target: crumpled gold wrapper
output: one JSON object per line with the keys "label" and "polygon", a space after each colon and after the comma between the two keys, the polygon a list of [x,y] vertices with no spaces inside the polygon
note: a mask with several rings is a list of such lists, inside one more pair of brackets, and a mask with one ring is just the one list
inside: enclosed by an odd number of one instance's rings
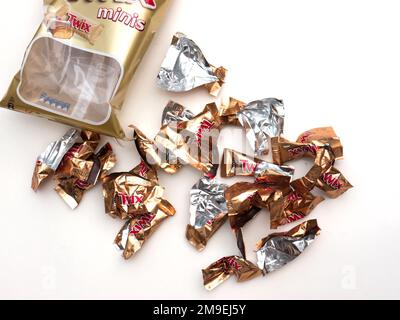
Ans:
{"label": "crumpled gold wrapper", "polygon": [[141,250],[144,244],[160,226],[163,221],[168,218],[175,215],[176,212],[173,206],[166,200],[162,200],[152,212],[144,213],[133,217],[126,222],[118,234],[115,240],[115,243],[119,250],[121,250],[124,258],[129,259],[140,250]]}
{"label": "crumpled gold wrapper", "polygon": [[124,173],[114,173],[105,177],[103,180],[103,192],[105,204],[105,209],[106,213],[115,218],[126,219],[132,218],[137,215],[146,214],[157,210],[158,206],[163,199],[164,193],[164,189],[154,182],[141,177],[131,172],[126,172]]}
{"label": "crumpled gold wrapper", "polygon": [[243,257],[246,258],[246,252],[243,237],[242,229],[249,221],[253,219],[262,208],[268,208],[270,203],[276,201],[288,194],[290,191],[289,185],[283,189],[275,189],[262,183],[252,183],[242,182],[233,185],[227,189],[225,193],[229,214],[229,219],[231,226],[235,233],[238,247]]}
{"label": "crumpled gold wrapper", "polygon": [[327,171],[318,179],[317,183],[317,187],[323,191],[324,191],[327,196],[331,198],[337,198],[347,191],[353,187],[340,171],[333,167],[332,167]]}
{"label": "crumpled gold wrapper", "polygon": [[[100,180],[107,175],[110,170],[115,166],[117,159],[110,144],[108,143],[101,148],[97,154],[90,154],[96,149],[93,141],[87,140],[80,145],[74,146],[67,154],[64,158],[60,167],[56,172],[55,177],[57,184],[55,190],[59,195],[68,205],[71,209],[75,209],[80,203],[85,192],[93,188],[97,183]],[[85,132],[82,137],[88,138],[90,137],[85,137]]]}
{"label": "crumpled gold wrapper", "polygon": [[240,122],[238,118],[238,114],[241,110],[247,106],[247,103],[243,102],[231,97],[225,99],[223,99],[220,106],[219,107],[219,115],[224,126],[225,125],[241,126]]}
{"label": "crumpled gold wrapper", "polygon": [[325,199],[323,197],[315,196],[311,193],[299,194],[293,191],[289,194],[276,200],[269,203],[268,208],[270,212],[270,229],[276,229],[281,226],[294,222],[303,218],[310,214],[313,209]]}
{"label": "crumpled gold wrapper", "polygon": [[326,145],[317,145],[317,153],[315,159],[314,164],[307,174],[302,178],[295,180],[291,183],[292,188],[296,190],[296,192],[303,194],[309,192],[314,189],[317,183],[319,178],[323,176],[335,163],[335,158],[330,146]]}
{"label": "crumpled gold wrapper", "polygon": [[[182,166],[189,165],[207,174],[215,176],[218,168],[218,160],[219,155],[217,145],[219,135],[222,123],[217,106],[213,103],[207,105],[203,111],[192,119],[178,122],[177,126],[171,125],[164,125],[153,141],[148,139],[140,130],[133,126],[135,142],[139,153],[148,165],[161,169],[168,173],[173,174],[177,172]],[[164,157],[167,154],[174,154],[174,164]]]}
{"label": "crumpled gold wrapper", "polygon": [[236,277],[238,282],[242,282],[250,280],[260,276],[262,276],[262,271],[254,264],[244,259],[237,256],[232,256],[223,258],[214,263],[202,271],[203,275],[204,285],[207,290],[211,291],[231,277],[233,275]]}

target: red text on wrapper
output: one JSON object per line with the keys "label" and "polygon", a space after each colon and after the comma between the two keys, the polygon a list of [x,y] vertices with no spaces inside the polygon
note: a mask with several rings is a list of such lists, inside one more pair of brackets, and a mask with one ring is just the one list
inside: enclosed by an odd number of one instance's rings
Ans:
{"label": "red text on wrapper", "polygon": [[141,204],[144,202],[144,196],[135,194],[134,195],[130,195],[122,193],[118,193],[117,197],[121,204],[125,206],[129,206]]}
{"label": "red text on wrapper", "polygon": [[256,171],[257,167],[257,164],[251,162],[247,160],[241,160],[242,168],[243,172],[252,174]]}
{"label": "red text on wrapper", "polygon": [[72,13],[67,13],[68,17],[68,21],[73,29],[78,30],[85,33],[90,33],[92,25],[84,19],[80,19],[75,15]]}
{"label": "red text on wrapper", "polygon": [[138,221],[132,227],[130,233],[130,235],[132,235],[136,236],[138,233],[147,228],[150,227],[152,222],[156,216],[155,214],[151,213],[147,213],[140,217]]}
{"label": "red text on wrapper", "polygon": [[327,173],[325,173],[322,178],[325,183],[329,186],[336,190],[339,190],[342,186],[341,182],[339,181],[339,177],[335,177],[331,174]]}
{"label": "red text on wrapper", "polygon": [[197,131],[196,136],[196,142],[199,144],[201,144],[201,142],[205,133],[211,131],[211,130],[214,126],[214,123],[206,119],[201,122],[200,126]]}
{"label": "red text on wrapper", "polygon": [[227,273],[229,270],[229,268],[232,268],[236,270],[241,270],[242,268],[242,267],[233,257],[229,257],[227,258],[223,258],[217,262],[217,264],[222,263],[226,269]]}

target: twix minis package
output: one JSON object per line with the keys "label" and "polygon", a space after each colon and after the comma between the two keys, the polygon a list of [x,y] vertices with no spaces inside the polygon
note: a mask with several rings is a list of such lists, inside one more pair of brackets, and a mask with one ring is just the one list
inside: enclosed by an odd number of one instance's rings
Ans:
{"label": "twix minis package", "polygon": [[117,115],[123,104],[129,84],[152,39],[171,0],[44,0],[44,18],[27,50],[20,70],[14,78],[6,94],[1,102],[1,106],[13,110],[36,115],[69,125],[120,138],[125,138],[125,134],[120,125]]}

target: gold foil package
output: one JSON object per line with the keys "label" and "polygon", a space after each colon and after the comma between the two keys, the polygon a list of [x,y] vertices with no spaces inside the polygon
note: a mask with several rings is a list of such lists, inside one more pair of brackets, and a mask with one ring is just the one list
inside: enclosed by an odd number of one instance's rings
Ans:
{"label": "gold foil package", "polygon": [[53,174],[56,182],[55,190],[68,205],[73,209],[77,207],[81,201],[85,192],[95,186],[99,180],[111,170],[116,164],[116,158],[114,153],[110,144],[106,144],[96,153],[97,148],[100,142],[100,136],[95,133],[87,131],[80,132],[72,128],[58,141],[51,144],[47,149],[39,158],[36,164],[32,180],[32,190],[37,191],[43,181]]}
{"label": "gold foil package", "polygon": [[6,108],[43,117],[72,126],[119,138],[125,138],[125,134],[119,122],[118,113],[124,102],[128,86],[154,35],[168,7],[170,0],[113,1],[57,0],[44,0],[44,15],[43,20],[27,49],[21,68],[14,78],[0,105]]}
{"label": "gold foil package", "polygon": [[236,276],[238,282],[242,282],[251,280],[262,275],[261,270],[255,265],[251,262],[237,256],[229,256],[231,257],[226,257],[219,260],[203,270],[203,279],[205,288],[210,291],[214,289],[221,284],[231,277],[232,275]]}
{"label": "gold foil package", "polygon": [[176,33],[173,38],[171,45],[163,62],[157,80],[158,85],[165,90],[172,92],[186,92],[198,87],[205,86],[211,95],[216,96],[218,95],[225,81],[227,70],[222,67],[217,68],[209,64],[202,52],[195,42],[182,33]]}

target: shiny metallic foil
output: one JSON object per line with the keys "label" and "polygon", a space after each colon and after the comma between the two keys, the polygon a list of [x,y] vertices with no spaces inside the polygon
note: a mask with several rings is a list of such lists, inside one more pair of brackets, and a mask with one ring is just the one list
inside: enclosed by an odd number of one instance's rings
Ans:
{"label": "shiny metallic foil", "polygon": [[314,189],[317,184],[319,178],[323,176],[335,163],[335,157],[329,145],[317,145],[317,149],[314,164],[307,174],[302,178],[296,180],[291,183],[292,188],[298,193],[303,194],[307,193]]}
{"label": "shiny metallic foil", "polygon": [[156,208],[151,212],[140,214],[129,219],[124,225],[118,234],[115,240],[115,244],[122,254],[125,259],[129,259],[141,249],[145,243],[161,225],[164,220],[175,215],[176,211],[170,203],[163,199]]}
{"label": "shiny metallic foil", "polygon": [[299,194],[293,191],[291,193],[274,201],[272,201],[268,204],[268,208],[270,213],[270,229],[276,229],[281,226],[300,220],[309,215],[314,208],[324,200],[324,198],[319,196],[315,196],[311,193]]}
{"label": "shiny metallic foil", "polygon": [[226,200],[224,195],[227,185],[221,183],[214,178],[204,176],[193,187],[190,193],[190,223],[187,227],[186,236],[188,240],[196,249],[200,251],[204,250],[209,240],[222,225],[227,221],[228,211]]}
{"label": "shiny metallic foil", "polygon": [[201,50],[194,41],[190,39],[182,33],[176,33],[172,41],[171,45],[163,62],[157,78],[157,82],[160,87],[171,92],[186,92],[198,87],[205,86],[213,96],[217,96],[225,81],[226,71],[223,67],[216,68],[208,63]]}
{"label": "shiny metallic foil", "polygon": [[289,184],[287,184],[287,188],[280,189],[283,187],[275,188],[262,183],[253,183],[241,182],[233,185],[225,191],[225,197],[227,201],[230,224],[236,235],[238,247],[243,257],[246,258],[246,251],[243,239],[243,228],[249,221],[253,219],[262,208],[268,208],[270,202],[277,201],[286,195],[290,192]]}
{"label": "shiny metallic foil", "polygon": [[[94,147],[98,142],[87,140],[81,144],[74,146],[66,155],[63,160],[62,164],[55,174],[57,185],[54,189],[71,209],[75,209],[80,203],[86,191],[90,190],[97,184],[99,180],[106,176],[111,169],[115,166],[117,160],[110,143],[105,144],[96,154],[90,154],[88,150]],[[82,132],[82,137],[86,139],[91,139],[95,137],[90,132],[88,137],[86,132]],[[75,157],[82,157],[86,159],[84,160]]]}
{"label": "shiny metallic foil", "polygon": [[45,151],[38,157],[32,179],[32,190],[37,191],[42,183],[51,175],[56,171],[65,155],[69,150],[77,141],[79,138],[79,131],[74,129],[70,129],[61,139],[50,144]]}
{"label": "shiny metallic foil", "polygon": [[69,125],[120,138],[126,138],[118,118],[118,113],[124,102],[129,84],[158,29],[164,15],[167,11],[170,0],[157,0],[155,7],[153,1],[90,1],[44,0],[44,15],[43,20],[36,32],[26,51],[24,62],[11,83],[8,91],[0,103],[1,107],[42,117]]}
{"label": "shiny metallic foil", "polygon": [[272,98],[267,99],[253,101],[240,111],[237,116],[241,125],[246,131],[246,135],[257,156],[265,155],[269,153],[269,138],[280,136],[283,133],[284,125],[285,110],[283,102],[280,100]]}
{"label": "shiny metallic foil", "polygon": [[325,144],[330,146],[336,160],[340,160],[343,159],[343,147],[333,128],[329,127],[324,128],[320,128],[308,130],[300,135],[296,142],[292,142],[282,137],[273,137],[271,142],[272,146],[273,159],[274,163],[281,165],[293,160],[300,159],[305,157],[314,159],[316,157],[318,145]]}
{"label": "shiny metallic foil", "polygon": [[105,209],[106,213],[115,218],[125,219],[129,219],[139,215],[155,212],[163,199],[164,193],[164,189],[153,181],[148,180],[137,175],[131,172],[127,172],[123,173],[116,173],[106,176],[103,180],[103,192],[105,204]]}
{"label": "shiny metallic foil", "polygon": [[320,233],[320,228],[318,227],[317,220],[310,220],[303,223],[289,231],[288,232],[272,234],[260,241],[257,245],[257,253],[258,267],[268,273],[281,269],[284,266],[298,257],[315,239]]}
{"label": "shiny metallic foil", "polygon": [[236,277],[238,282],[248,281],[257,277],[262,276],[262,271],[255,265],[251,262],[237,256],[229,256],[231,257],[226,257],[219,260],[208,267],[202,270],[203,276],[204,285],[207,290],[211,291],[231,277],[233,275]]}
{"label": "shiny metallic foil", "polygon": [[286,187],[290,182],[294,174],[294,168],[287,166],[279,166],[250,156],[230,149],[225,149],[221,165],[221,176],[224,177],[247,176],[254,176],[258,182],[268,183],[274,186],[279,185],[283,185]]}
{"label": "shiny metallic foil", "polygon": [[163,126],[154,140],[150,140],[138,129],[133,127],[135,131],[134,136],[136,146],[142,158],[151,166],[161,169],[170,174],[174,174],[183,166],[189,165],[200,171],[211,176],[215,176],[218,169],[219,155],[217,143],[220,133],[222,123],[218,113],[218,107],[213,103],[206,106],[204,110],[193,118],[193,119]]}
{"label": "shiny metallic foil", "polygon": [[187,109],[183,106],[173,101],[169,101],[163,112],[162,119],[162,126],[169,125],[180,122],[185,121],[192,120],[195,116],[195,114],[191,111]]}
{"label": "shiny metallic foil", "polygon": [[238,117],[238,113],[245,108],[247,104],[234,98],[231,97],[222,99],[222,103],[219,107],[219,114],[223,125],[229,125],[240,126],[240,123]]}
{"label": "shiny metallic foil", "polygon": [[323,191],[324,191],[327,196],[331,198],[337,198],[347,191],[353,187],[340,171],[333,167],[332,167],[327,171],[318,179],[317,183],[317,187]]}

